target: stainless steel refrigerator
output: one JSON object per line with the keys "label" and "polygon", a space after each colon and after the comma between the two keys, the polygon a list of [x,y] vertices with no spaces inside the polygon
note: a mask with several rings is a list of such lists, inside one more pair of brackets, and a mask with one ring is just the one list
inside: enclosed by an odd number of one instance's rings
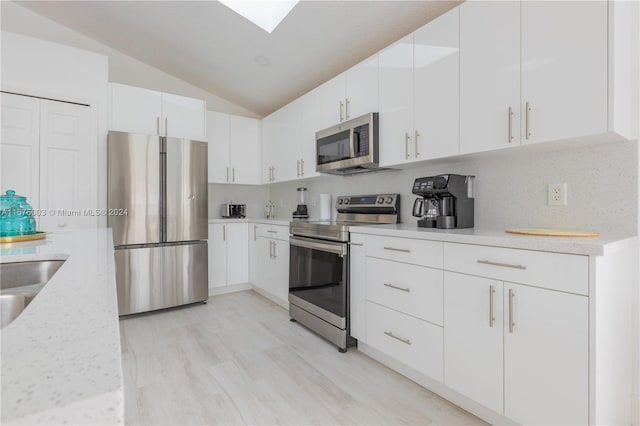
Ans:
{"label": "stainless steel refrigerator", "polygon": [[208,299],[207,236],[208,231],[207,158],[207,143],[174,138],[110,131],[108,138],[108,223],[113,232],[119,314],[126,315],[204,301]]}

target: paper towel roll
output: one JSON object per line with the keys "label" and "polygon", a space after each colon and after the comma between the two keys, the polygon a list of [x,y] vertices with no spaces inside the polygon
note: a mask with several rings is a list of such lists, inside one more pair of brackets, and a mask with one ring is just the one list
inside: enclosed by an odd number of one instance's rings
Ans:
{"label": "paper towel roll", "polygon": [[331,220],[331,194],[320,194],[319,197],[320,204],[320,208],[319,219],[322,220]]}

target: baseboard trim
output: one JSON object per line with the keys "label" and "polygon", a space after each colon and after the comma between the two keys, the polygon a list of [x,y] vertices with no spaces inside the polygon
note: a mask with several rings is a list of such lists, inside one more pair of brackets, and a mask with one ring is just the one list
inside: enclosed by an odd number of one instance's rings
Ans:
{"label": "baseboard trim", "polygon": [[209,288],[209,296],[213,296],[242,291],[250,290],[254,287],[249,283],[242,283],[226,286]]}
{"label": "baseboard trim", "polygon": [[250,289],[251,287],[255,292],[275,303],[288,311],[289,309],[289,302],[281,299],[262,289],[254,285],[250,285]]}
{"label": "baseboard trim", "polygon": [[358,340],[357,349],[361,352],[415,382],[421,386],[431,391],[459,407],[487,422],[493,425],[513,425],[514,422],[466,397],[454,391],[443,384],[423,374],[376,349]]}

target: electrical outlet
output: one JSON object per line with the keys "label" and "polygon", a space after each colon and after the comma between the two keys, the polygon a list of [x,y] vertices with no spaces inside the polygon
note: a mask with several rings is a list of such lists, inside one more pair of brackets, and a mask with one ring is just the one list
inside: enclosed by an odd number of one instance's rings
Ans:
{"label": "electrical outlet", "polygon": [[567,183],[557,183],[553,184],[548,184],[548,205],[553,206],[567,206]]}

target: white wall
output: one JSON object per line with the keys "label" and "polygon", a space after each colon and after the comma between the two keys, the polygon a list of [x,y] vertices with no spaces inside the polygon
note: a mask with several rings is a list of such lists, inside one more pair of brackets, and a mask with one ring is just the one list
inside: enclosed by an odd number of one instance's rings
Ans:
{"label": "white wall", "polygon": [[[297,198],[296,187],[307,185],[311,201],[310,214],[317,218],[319,208],[313,205],[313,198],[322,192],[337,195],[350,195],[395,192],[401,193],[401,219],[403,223],[416,223],[410,212],[415,197],[410,192],[415,178],[445,173],[470,174],[476,176],[475,223],[478,228],[504,229],[511,227],[560,227],[585,229],[608,233],[632,235],[637,233],[637,206],[638,194],[637,141],[602,144],[580,147],[572,146],[555,149],[551,144],[542,149],[535,147],[523,147],[466,158],[435,161],[414,166],[405,170],[378,172],[347,177],[325,176],[310,180],[303,185],[299,182],[271,184],[270,196],[279,209],[278,218],[287,219],[295,208]],[[568,206],[546,206],[548,183],[568,182]]]}
{"label": "white wall", "polygon": [[[90,104],[92,112],[92,132],[95,138],[90,142],[98,144],[98,207],[106,208],[106,145],[107,133],[108,75],[107,57],[90,52],[8,32],[2,31],[0,38],[1,52],[1,77],[0,90],[11,92],[85,104]],[[106,218],[100,218],[100,225],[106,226]]]}
{"label": "white wall", "polygon": [[204,90],[122,53],[112,48],[21,6],[13,2],[3,1],[0,3],[1,13],[1,26],[4,31],[9,31],[98,53],[108,57],[108,64],[109,81],[132,85],[206,100],[208,110],[259,118],[257,114]]}
{"label": "white wall", "polygon": [[224,184],[214,184],[210,183],[208,187],[209,214],[209,218],[221,218],[221,204],[231,203],[238,204],[246,204],[246,209],[247,217],[254,218],[262,218],[264,213],[264,208],[269,199],[269,191],[267,186]]}

